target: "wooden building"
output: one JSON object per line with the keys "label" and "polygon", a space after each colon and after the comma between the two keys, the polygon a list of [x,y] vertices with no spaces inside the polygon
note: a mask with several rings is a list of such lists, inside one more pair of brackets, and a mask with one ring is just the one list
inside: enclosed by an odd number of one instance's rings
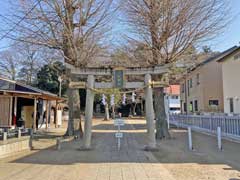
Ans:
{"label": "wooden building", "polygon": [[6,79],[0,77],[0,128],[9,128],[20,127],[33,128],[35,131],[38,127],[38,124],[41,119],[42,123],[45,115],[46,128],[48,126],[51,109],[51,103],[56,105],[63,100],[56,95],[24,84],[14,81]]}

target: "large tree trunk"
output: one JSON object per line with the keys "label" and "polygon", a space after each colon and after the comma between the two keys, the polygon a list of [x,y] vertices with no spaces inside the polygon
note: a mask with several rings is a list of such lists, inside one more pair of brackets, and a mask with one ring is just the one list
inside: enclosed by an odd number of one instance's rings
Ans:
{"label": "large tree trunk", "polygon": [[72,89],[68,89],[67,91],[68,101],[69,114],[68,117],[69,115],[68,121],[68,125],[67,130],[65,134],[67,136],[72,136],[74,133],[74,125],[73,110],[73,105],[72,100],[73,94],[74,94]]}
{"label": "large tree trunk", "polygon": [[[156,138],[159,139],[166,138],[170,138],[170,135],[168,131],[168,127],[166,117],[165,107],[164,92],[164,88],[162,87],[158,88],[157,87],[154,91],[154,102],[156,121],[156,130],[157,130],[156,134]],[[157,19],[153,18],[151,20],[150,33],[151,31],[152,46],[153,64],[158,65],[159,65],[159,62],[160,58],[159,54],[161,47],[161,45],[158,40],[158,26]],[[164,61],[160,63],[165,63]]]}
{"label": "large tree trunk", "polygon": [[69,117],[67,131],[65,135],[67,136],[71,136],[76,135],[77,131],[79,131],[80,135],[78,136],[83,137],[83,132],[81,122],[80,105],[80,99],[79,90],[77,89],[68,89],[68,99],[69,113]]}
{"label": "large tree trunk", "polygon": [[155,108],[156,122],[156,138],[159,139],[166,138],[170,138],[170,134],[168,130],[168,126],[166,114],[165,109],[164,91],[164,88],[162,87],[158,88],[155,88],[154,91],[154,100],[155,100],[154,104]]}

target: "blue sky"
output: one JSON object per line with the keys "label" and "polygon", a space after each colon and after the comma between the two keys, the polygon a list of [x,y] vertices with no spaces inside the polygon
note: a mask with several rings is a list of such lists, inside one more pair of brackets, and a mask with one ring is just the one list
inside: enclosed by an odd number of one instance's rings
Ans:
{"label": "blue sky", "polygon": [[[240,45],[240,0],[229,0],[230,4],[231,9],[232,7],[232,12],[231,12],[234,17],[234,18],[229,26],[225,29],[223,33],[219,34],[218,37],[211,41],[207,44],[205,45],[209,45],[213,50],[218,51],[223,51],[235,45]],[[6,14],[9,6],[7,2],[7,0],[0,0],[0,14],[2,15]],[[4,49],[2,48],[9,45],[7,44],[10,43],[6,40],[2,40],[1,42],[0,40],[0,50]],[[117,28],[118,33],[116,32],[113,33],[115,34],[121,34],[121,28]],[[120,37],[111,38],[114,39],[119,39]],[[2,33],[0,33],[0,38],[2,35]],[[5,27],[0,27],[0,28],[4,28]]]}
{"label": "blue sky", "polygon": [[240,45],[240,0],[229,0],[230,2],[230,6],[232,10],[232,14],[234,18],[231,23],[222,34],[218,35],[218,37],[209,43],[209,44],[213,50],[222,51],[223,51],[235,45]]}

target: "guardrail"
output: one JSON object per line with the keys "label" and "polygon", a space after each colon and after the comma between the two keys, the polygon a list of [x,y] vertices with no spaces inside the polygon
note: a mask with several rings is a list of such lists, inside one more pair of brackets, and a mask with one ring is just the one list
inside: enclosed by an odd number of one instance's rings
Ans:
{"label": "guardrail", "polygon": [[193,115],[171,115],[169,116],[170,124],[177,125],[175,126],[185,128],[189,127],[192,127],[192,129],[217,134],[217,128],[221,126],[222,135],[227,137],[236,139],[240,140],[240,116],[223,116]]}

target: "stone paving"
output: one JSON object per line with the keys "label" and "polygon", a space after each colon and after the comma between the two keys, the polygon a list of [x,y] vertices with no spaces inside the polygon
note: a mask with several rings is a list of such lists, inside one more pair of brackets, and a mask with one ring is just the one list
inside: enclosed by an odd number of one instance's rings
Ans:
{"label": "stone paving", "polygon": [[63,143],[61,151],[57,151],[54,146],[44,149],[37,150],[37,145],[34,146],[36,150],[35,151],[0,161],[0,180],[9,180],[13,179],[24,180],[32,179],[41,180],[39,179],[53,180],[57,179],[64,180],[127,180],[159,180],[163,179],[170,180],[174,179],[169,171],[163,167],[163,165],[157,162],[157,161],[151,152],[146,152],[142,150],[146,142],[146,134],[144,121],[132,120],[127,120],[126,124],[123,128],[124,136],[120,152],[117,149],[117,145],[115,135],[116,129],[113,125],[113,121],[102,121],[98,120],[94,126],[93,135],[92,151],[82,151],[78,148],[82,145],[79,140],[75,140]]}

